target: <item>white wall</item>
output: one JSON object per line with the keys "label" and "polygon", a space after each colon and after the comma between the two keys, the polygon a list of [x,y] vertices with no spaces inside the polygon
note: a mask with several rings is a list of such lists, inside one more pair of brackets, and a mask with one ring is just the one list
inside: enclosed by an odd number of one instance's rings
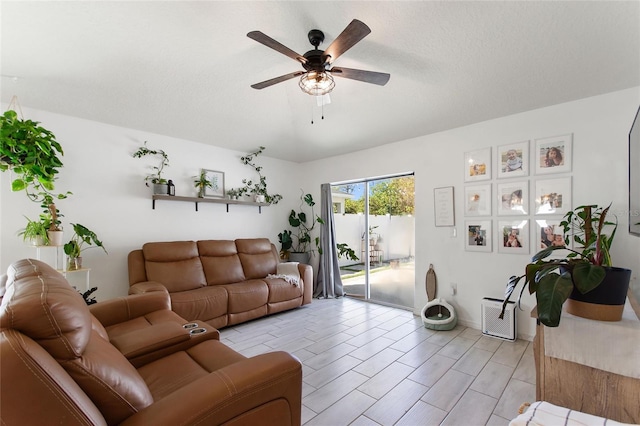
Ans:
{"label": "white wall", "polygon": [[[198,213],[192,203],[158,201],[152,211],[151,189],[145,186],[143,179],[151,165],[156,165],[157,161],[148,157],[133,159],[132,154],[146,139],[150,148],[166,150],[171,164],[162,175],[174,181],[177,195],[192,196],[196,194],[191,178],[202,168],[224,171],[226,188],[239,187],[243,178],[253,178],[257,176],[251,167],[241,164],[240,158],[244,153],[213,147],[207,145],[55,114],[22,107],[26,118],[39,121],[56,135],[64,150],[63,166],[56,185],[56,191],[72,191],[74,195],[56,204],[64,215],[65,239],[72,237],[70,223],[80,223],[95,231],[102,240],[109,253],[105,255],[100,249],[91,249],[83,252],[83,265],[91,268],[91,286],[98,285],[97,297],[101,300],[126,294],[128,289],[127,254],[146,242],[157,241],[267,237],[277,245],[277,235],[287,224],[288,211],[297,206],[299,190],[290,177],[298,175],[299,164],[268,158],[269,148],[258,159],[258,164],[264,166],[269,192],[282,194],[285,198],[279,204],[263,208],[260,215],[257,207],[230,205],[228,214],[223,204],[200,204]],[[0,268],[5,272],[10,263],[21,258],[36,256],[36,250],[25,245],[16,234],[27,223],[22,215],[37,218],[41,210],[39,204],[28,201],[24,194],[10,192],[10,176],[3,172],[0,176]],[[262,143],[256,140],[256,149]]]}
{"label": "white wall", "polygon": [[[513,143],[562,134],[573,133],[573,206],[589,203],[604,205],[613,202],[612,210],[618,213],[619,227],[613,250],[614,264],[634,270],[632,277],[636,281],[640,270],[640,239],[627,233],[628,190],[627,165],[628,133],[640,101],[640,87],[523,113],[345,155],[303,164],[305,186],[319,193],[320,183],[337,182],[410,171],[415,171],[416,208],[416,277],[414,313],[418,314],[426,302],[424,279],[429,264],[433,263],[438,279],[439,295],[448,299],[456,308],[461,323],[480,329],[480,302],[483,297],[502,297],[508,276],[522,273],[531,255],[498,254],[495,245],[492,253],[465,252],[463,243],[464,225],[463,208],[463,160],[465,152],[476,149],[496,146]],[[452,228],[434,227],[433,188],[452,185],[455,189],[455,212],[457,237],[452,237]],[[530,338],[535,334],[534,321],[528,316],[536,300],[527,294],[518,316],[520,337]],[[459,293],[454,298],[450,294],[450,283],[457,283]],[[496,205],[494,200],[492,218],[495,235]],[[494,169],[492,183],[494,194],[497,181]],[[528,179],[532,182],[539,177],[532,173]]]}
{"label": "white wall", "polygon": [[[240,153],[197,143],[24,108],[25,117],[39,121],[54,133],[65,149],[64,163],[57,189],[74,191],[74,196],[59,203],[66,224],[79,222],[93,229],[104,240],[109,256],[94,249],[84,253],[85,265],[92,267],[91,284],[99,286],[98,299],[127,294],[126,255],[146,242],[210,238],[267,237],[277,244],[277,234],[286,227],[289,210],[298,207],[300,186],[319,200],[320,184],[413,171],[416,179],[416,299],[414,312],[418,314],[425,302],[424,279],[429,263],[433,264],[438,277],[439,293],[455,305],[462,324],[480,329],[480,301],[484,296],[501,297],[508,276],[520,273],[531,256],[466,252],[463,247],[462,192],[464,188],[462,162],[465,151],[573,132],[573,206],[588,203],[607,204],[612,201],[620,222],[613,253],[616,265],[633,269],[636,281],[640,270],[640,238],[627,234],[627,138],[629,129],[640,102],[640,87],[617,92],[519,114],[342,156],[301,164],[260,157],[271,190],[286,197],[280,204],[264,208],[260,215],[254,207],[232,206],[227,214],[223,205],[200,205],[200,212],[195,212],[193,204],[158,202],[155,210],[151,209],[150,190],[144,186],[143,179],[148,163],[145,159],[132,159],[131,154],[147,139],[151,147],[167,150],[171,165],[165,176],[176,181],[178,195],[195,194],[190,179],[202,168],[225,171],[227,187],[239,187],[242,177],[249,177],[251,170],[239,162]],[[35,256],[34,249],[25,246],[15,233],[26,224],[23,215],[37,217],[39,206],[26,200],[24,194],[10,193],[9,176],[0,173],[0,268],[4,271],[13,260]],[[456,238],[452,237],[452,229],[434,227],[433,187],[455,186]],[[519,318],[519,334],[527,339],[534,335],[534,322],[528,317],[534,299],[526,297]],[[449,296],[449,284],[458,283],[458,296]],[[497,219],[493,204],[493,223]]]}

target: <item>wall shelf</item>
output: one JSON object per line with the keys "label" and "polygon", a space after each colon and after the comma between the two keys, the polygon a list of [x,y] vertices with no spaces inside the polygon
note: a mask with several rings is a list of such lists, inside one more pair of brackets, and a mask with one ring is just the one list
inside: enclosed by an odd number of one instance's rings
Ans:
{"label": "wall shelf", "polygon": [[194,197],[172,196],[161,194],[152,194],[152,208],[155,209],[156,200],[188,202],[193,202],[195,205],[195,210],[198,211],[198,204],[203,203],[226,204],[226,209],[229,213],[229,205],[238,205],[257,206],[260,214],[262,206],[268,206],[270,203],[261,203],[249,201],[226,199],[228,198],[206,198]]}

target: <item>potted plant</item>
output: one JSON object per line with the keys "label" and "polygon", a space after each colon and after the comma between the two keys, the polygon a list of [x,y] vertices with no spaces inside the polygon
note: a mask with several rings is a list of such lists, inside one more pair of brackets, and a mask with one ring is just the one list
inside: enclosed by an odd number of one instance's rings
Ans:
{"label": "potted plant", "polygon": [[249,179],[243,179],[242,182],[245,186],[239,189],[238,196],[253,194],[254,201],[262,203],[277,204],[283,197],[279,194],[269,194],[267,188],[266,177],[261,174],[262,166],[258,166],[253,160],[262,153],[266,147],[260,146],[258,150],[240,158],[243,164],[251,166],[258,174],[259,180],[255,182]]}
{"label": "potted plant", "polygon": [[141,158],[148,155],[160,157],[160,166],[154,166],[151,168],[155,171],[145,177],[145,185],[153,187],[153,194],[168,194],[169,190],[168,185],[168,181],[162,177],[163,169],[169,166],[169,159],[164,150],[155,150],[147,147],[147,141],[145,141],[143,146],[140,147],[133,155],[134,158]]}
{"label": "potted plant", "polygon": [[206,170],[202,169],[199,175],[195,176],[194,185],[198,190],[198,197],[202,199],[205,195],[206,188],[212,188],[213,186],[212,182],[207,179]]}
{"label": "potted plant", "polygon": [[238,198],[238,190],[232,188],[232,189],[227,190],[227,194],[228,198],[233,200]]}
{"label": "potted plant", "polygon": [[27,243],[36,246],[40,246],[47,245],[49,242],[47,232],[48,228],[46,223],[41,220],[34,221],[25,216],[27,220],[27,224],[24,229],[18,234],[22,236],[26,244]]}
{"label": "potted plant", "polygon": [[[64,245],[64,251],[67,256],[69,256],[69,261],[68,270],[74,270],[82,268],[82,261],[81,254],[85,249],[100,247],[106,254],[107,252],[102,243],[94,232],[80,224],[71,224],[73,227],[74,233],[70,241]],[[87,248],[83,246],[88,245]]]}
{"label": "potted plant", "polygon": [[[536,294],[538,320],[546,326],[555,327],[559,324],[563,304],[569,299],[567,312],[592,319],[611,320],[620,320],[628,289],[631,271],[627,269],[613,267],[610,253],[610,249],[617,229],[617,220],[613,222],[606,220],[610,207],[603,208],[596,205],[583,205],[567,213],[560,224],[563,228],[565,246],[550,246],[537,253],[526,267],[524,275],[510,277],[505,293],[505,299],[500,317],[501,318],[511,295],[520,281],[525,279],[519,298],[527,286],[530,294]],[[558,250],[563,250],[569,252],[564,258],[548,258]],[[581,248],[577,250],[568,248],[572,240]],[[590,309],[588,303],[597,304],[597,309]],[[611,230],[609,234],[605,233],[606,228]]]}
{"label": "potted plant", "polygon": [[[311,194],[305,194],[302,190],[300,207],[300,211],[291,210],[288,218],[289,224],[293,230],[291,231],[285,231],[278,236],[280,240],[284,239],[285,243],[290,239],[292,244],[289,248],[289,259],[292,261],[297,261],[301,263],[309,263],[310,254],[314,251],[310,247],[312,240],[311,234],[318,223],[324,224],[324,222],[314,211],[315,202]],[[311,209],[311,214],[307,218],[307,213],[302,210],[305,204]],[[316,246],[320,251],[319,242],[319,237],[315,237],[315,242]]]}

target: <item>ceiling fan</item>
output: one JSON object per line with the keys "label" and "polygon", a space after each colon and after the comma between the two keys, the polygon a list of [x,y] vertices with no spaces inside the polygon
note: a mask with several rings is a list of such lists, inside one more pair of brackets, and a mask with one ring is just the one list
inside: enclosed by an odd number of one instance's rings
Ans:
{"label": "ceiling fan", "polygon": [[371,32],[370,27],[355,18],[330,45],[326,50],[319,50],[318,46],[324,41],[324,33],[316,28],[308,32],[308,40],[315,47],[303,55],[299,54],[259,31],[248,32],[248,37],[287,56],[301,63],[304,71],[297,71],[251,85],[255,89],[262,89],[300,76],[299,86],[306,93],[316,96],[321,96],[330,92],[336,86],[332,76],[345,78],[383,86],[388,82],[391,74],[340,67],[331,67],[334,61],[341,55],[360,41]]}

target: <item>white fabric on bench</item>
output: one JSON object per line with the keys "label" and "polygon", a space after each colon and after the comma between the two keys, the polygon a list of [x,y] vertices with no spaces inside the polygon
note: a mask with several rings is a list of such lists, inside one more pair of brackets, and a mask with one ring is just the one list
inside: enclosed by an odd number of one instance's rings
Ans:
{"label": "white fabric on bench", "polygon": [[558,426],[560,425],[571,426],[633,426],[631,424],[623,423],[588,414],[558,406],[543,401],[539,401],[531,404],[528,409],[510,422],[508,426]]}

